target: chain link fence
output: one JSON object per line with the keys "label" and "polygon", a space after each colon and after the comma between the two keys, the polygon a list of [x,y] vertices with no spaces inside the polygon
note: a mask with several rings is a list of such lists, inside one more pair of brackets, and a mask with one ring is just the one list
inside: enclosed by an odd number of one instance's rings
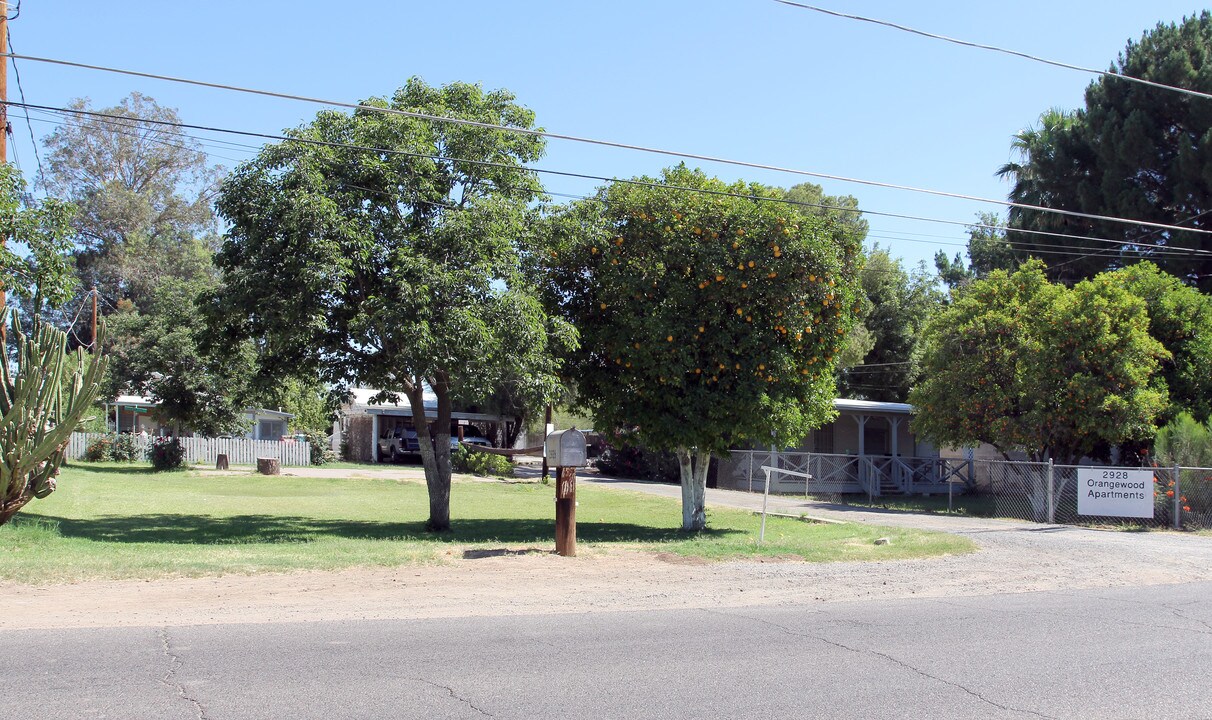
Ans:
{"label": "chain link fence", "polygon": [[1079,469],[1115,472],[1118,468],[1061,465],[1013,461],[981,461],[976,463],[974,497],[991,500],[993,517],[1016,518],[1035,522],[1083,525],[1159,527],[1179,529],[1212,529],[1212,468],[1179,467],[1165,468],[1123,468],[1129,471],[1146,470],[1149,476],[1141,492],[1152,497],[1152,517],[1125,517],[1079,513],[1079,495],[1094,490],[1092,485],[1083,486],[1079,480]]}

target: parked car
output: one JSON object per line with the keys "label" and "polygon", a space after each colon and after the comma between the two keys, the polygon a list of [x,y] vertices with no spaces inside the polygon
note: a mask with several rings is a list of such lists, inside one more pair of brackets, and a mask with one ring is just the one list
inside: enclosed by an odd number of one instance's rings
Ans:
{"label": "parked car", "polygon": [[[469,428],[465,428],[464,432],[463,443],[485,447],[491,447],[491,443],[487,438],[480,436],[476,430]],[[451,445],[452,449],[458,447],[459,441],[457,435],[451,435]]]}
{"label": "parked car", "polygon": [[380,458],[385,458],[393,463],[402,455],[419,453],[419,444],[416,429],[409,427],[397,427],[386,431],[379,439]]}

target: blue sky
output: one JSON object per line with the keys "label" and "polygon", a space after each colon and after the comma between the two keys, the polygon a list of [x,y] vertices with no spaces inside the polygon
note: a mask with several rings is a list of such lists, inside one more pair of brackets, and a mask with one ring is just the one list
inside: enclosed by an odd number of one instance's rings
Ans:
{"label": "blue sky", "polygon": [[[28,0],[9,28],[15,52],[347,101],[388,94],[414,74],[434,85],[458,80],[509,88],[550,131],[1002,199],[1008,187],[993,172],[1009,158],[1010,137],[1050,107],[1077,108],[1091,76],[758,0],[563,2],[229,2],[40,2]],[[1146,29],[1198,12],[1198,6],[1180,2],[1109,0],[902,3],[885,0],[818,0],[825,7],[1102,69]],[[318,106],[21,61],[17,63],[29,103],[58,106],[83,95],[102,108],[137,90],[179,110],[185,122],[272,133],[308,121]],[[552,140],[540,167],[610,176],[655,174],[673,158]],[[966,222],[990,205],[819,180],[833,194],[853,193],[864,209]],[[963,227],[872,217],[870,237],[911,263],[932,258],[938,248],[954,253],[966,238]],[[710,174],[787,186],[810,178],[701,163]],[[28,176],[36,163],[23,114],[11,112],[17,155]],[[214,162],[230,166],[251,156],[252,149],[208,144]],[[588,194],[595,184],[551,177],[547,188],[555,193]],[[40,138],[54,126],[34,120],[33,133]],[[10,69],[9,98],[18,98]]]}

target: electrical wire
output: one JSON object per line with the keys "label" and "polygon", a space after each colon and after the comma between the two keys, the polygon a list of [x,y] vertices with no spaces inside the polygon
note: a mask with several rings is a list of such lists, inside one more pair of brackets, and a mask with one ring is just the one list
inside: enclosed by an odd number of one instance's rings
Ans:
{"label": "electrical wire", "polygon": [[888,21],[841,12],[789,0],[774,0],[774,2],[835,17],[874,24],[921,36],[967,47],[1005,54],[1044,64],[1094,75],[1136,83],[1157,89],[1175,92],[1204,99],[1212,99],[1212,94],[1157,82],[1109,71],[1101,70],[1053,60],[1006,48],[963,40],[921,30]]}
{"label": "electrical wire", "polygon": [[[43,167],[33,129],[28,109],[24,109],[24,113],[39,173],[39,178],[43,177]],[[26,99],[22,83],[20,72],[16,61],[14,60],[12,64],[21,102],[25,103]],[[11,34],[6,34],[9,52],[13,53],[13,48],[11,40]],[[17,15],[20,15],[20,2],[17,3]],[[10,20],[15,19],[16,15],[8,19]],[[14,156],[16,156],[16,150],[14,146]]]}
{"label": "electrical wire", "polygon": [[7,57],[37,62],[164,81],[254,95],[412,118],[420,120],[450,124],[642,152],[684,159],[729,165],[923,194],[1094,220],[1199,234],[1212,234],[1212,230],[1192,229],[1161,223],[1060,209],[886,182],[863,179],[747,161],[552,132],[435,115],[386,107],[347,102],[164,75],[36,56],[11,53]]}
{"label": "electrical wire", "polygon": [[[611,177],[541,168],[524,168],[511,164],[436,155],[307,138],[151,119],[140,119],[140,122],[208,132],[229,134],[277,141],[425,159],[442,160],[507,169],[520,169],[535,173],[632,185],[653,188],[792,205],[859,214],[962,226],[968,228],[1005,230],[999,226],[861,209],[820,203],[808,203],[795,200],[672,185],[656,182]],[[72,114],[124,120],[129,122],[131,118],[95,111],[26,104],[6,101],[9,106],[26,106],[33,109],[68,115]],[[1019,232],[1122,246],[1129,243],[1121,240],[1033,230],[1015,230]],[[1135,246],[1194,255],[1212,255],[1212,251],[1189,248],[1177,249],[1170,245],[1130,243]]]}

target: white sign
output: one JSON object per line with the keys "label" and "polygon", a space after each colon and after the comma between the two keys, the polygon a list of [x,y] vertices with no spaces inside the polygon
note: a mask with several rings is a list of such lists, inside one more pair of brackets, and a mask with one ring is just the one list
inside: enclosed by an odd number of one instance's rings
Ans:
{"label": "white sign", "polygon": [[1083,515],[1115,517],[1154,518],[1154,498],[1153,471],[1148,469],[1097,468],[1078,468],[1078,514]]}

